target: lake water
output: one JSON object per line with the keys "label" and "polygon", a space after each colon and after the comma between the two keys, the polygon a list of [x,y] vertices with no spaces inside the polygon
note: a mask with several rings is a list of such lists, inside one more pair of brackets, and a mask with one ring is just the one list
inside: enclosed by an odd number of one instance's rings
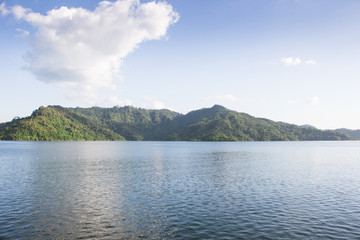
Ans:
{"label": "lake water", "polygon": [[360,239],[360,142],[240,142],[218,143],[180,142],[0,142],[0,239],[209,239]]}

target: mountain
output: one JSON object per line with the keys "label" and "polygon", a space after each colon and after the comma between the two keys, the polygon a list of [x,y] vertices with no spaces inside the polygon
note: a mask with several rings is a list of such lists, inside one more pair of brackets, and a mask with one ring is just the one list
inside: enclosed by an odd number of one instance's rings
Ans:
{"label": "mountain", "polygon": [[353,140],[353,138],[343,133],[328,130],[324,131],[311,127],[302,127],[292,124],[277,122],[266,119],[254,117],[244,113],[233,111],[219,105],[215,105],[211,108],[205,108],[193,111],[185,115],[168,110],[150,110],[132,107],[131,106],[107,108],[94,107],[90,108],[66,108],[58,106],[41,107],[33,112],[31,116],[24,118],[17,118],[10,122],[0,124],[0,140],[38,140],[42,141],[55,140],[157,140],[180,141],[287,141],[310,140]]}
{"label": "mountain", "polygon": [[315,127],[311,125],[307,124],[303,125],[300,125],[300,127],[305,128],[313,128],[314,130]]}
{"label": "mountain", "polygon": [[338,129],[334,130],[334,131],[343,133],[348,135],[354,138],[359,139],[360,139],[360,130],[349,130],[351,129],[340,128],[342,129]]}
{"label": "mountain", "polygon": [[287,141],[310,140],[350,140],[351,138],[345,134],[341,134],[333,131],[324,131],[314,128],[303,128],[296,125],[279,122],[275,122],[267,119],[257,118],[244,113],[239,113],[218,105],[216,105],[211,108],[200,109],[178,117],[174,119],[173,124],[176,126],[172,128],[174,132],[166,140],[199,141]]}

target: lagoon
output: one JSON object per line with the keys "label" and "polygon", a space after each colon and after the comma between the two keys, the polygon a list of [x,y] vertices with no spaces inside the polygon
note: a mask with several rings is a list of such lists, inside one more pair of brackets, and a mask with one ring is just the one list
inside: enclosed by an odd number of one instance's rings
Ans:
{"label": "lagoon", "polygon": [[147,142],[4,142],[0,143],[0,239],[195,239],[360,239],[360,142]]}

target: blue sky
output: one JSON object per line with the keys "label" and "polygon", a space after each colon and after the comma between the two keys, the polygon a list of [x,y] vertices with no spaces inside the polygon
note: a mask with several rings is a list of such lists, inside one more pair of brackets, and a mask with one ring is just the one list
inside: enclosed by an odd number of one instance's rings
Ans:
{"label": "blue sky", "polygon": [[[138,10],[131,20],[119,13],[125,5],[106,5],[103,12],[96,9],[100,1],[51,1],[35,0],[2,2],[0,22],[0,65],[2,93],[0,97],[0,122],[10,121],[14,116],[26,116],[41,105],[58,105],[74,107],[125,105],[148,108],[166,108],[185,113],[192,110],[219,104],[234,110],[274,120],[298,124],[309,124],[322,129],[345,128],[360,129],[360,112],[356,109],[360,104],[360,67],[360,0],[171,0],[150,5],[151,1],[141,1],[127,0]],[[71,8],[75,9],[73,18],[64,22],[46,12],[52,10],[67,14]],[[54,41],[49,34],[54,29],[65,38]],[[94,18],[100,19],[108,24],[88,24]],[[47,25],[36,18],[40,13],[48,21]],[[93,18],[79,17],[84,10]],[[32,9],[21,15],[19,9]],[[63,6],[68,7],[63,12],[58,11]]]}

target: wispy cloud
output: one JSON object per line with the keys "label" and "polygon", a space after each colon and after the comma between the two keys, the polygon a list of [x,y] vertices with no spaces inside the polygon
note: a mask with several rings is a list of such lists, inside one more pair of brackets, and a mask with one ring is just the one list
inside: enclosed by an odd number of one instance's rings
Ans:
{"label": "wispy cloud", "polygon": [[[114,102],[117,86],[114,81],[120,81],[120,67],[125,57],[139,46],[143,41],[160,39],[165,36],[170,25],[178,21],[179,17],[170,4],[161,1],[142,3],[137,0],[118,0],[114,2],[104,1],[100,2],[97,8],[93,11],[82,8],[74,8],[62,7],[48,11],[45,15],[33,12],[20,6],[6,8],[4,2],[0,6],[1,15],[11,13],[16,19],[25,21],[34,27],[35,32],[30,41],[32,48],[26,55],[26,69],[35,75],[38,80],[48,83],[56,83],[66,89],[69,97],[89,103],[100,101],[104,103],[109,102]],[[104,96],[103,91],[108,91]]]}
{"label": "wispy cloud", "polygon": [[5,6],[5,2],[2,2],[0,5],[0,14],[1,16],[5,16],[9,14],[9,12],[6,8]]}
{"label": "wispy cloud", "polygon": [[30,37],[28,36],[30,35],[29,31],[24,30],[19,28],[17,28],[16,31],[20,33],[18,36],[24,38]]}
{"label": "wispy cloud", "polygon": [[225,94],[223,95],[219,95],[205,98],[205,100],[209,101],[224,102],[233,102],[244,101],[244,99],[241,99],[231,94]]}
{"label": "wispy cloud", "polygon": [[319,98],[315,96],[316,97],[311,97],[306,100],[306,103],[309,104],[314,105],[319,104],[320,100]]}
{"label": "wispy cloud", "polygon": [[[293,66],[297,66],[303,63],[303,62],[299,57],[295,58],[291,57],[286,57],[288,58],[283,58],[280,60],[283,65],[287,67]],[[318,63],[315,60],[311,59],[309,60],[304,61],[305,64],[311,65],[315,65]]]}
{"label": "wispy cloud", "polygon": [[320,103],[320,99],[316,96],[307,98],[299,99],[292,99],[288,100],[288,104],[290,105],[295,104],[303,104],[316,105]]}
{"label": "wispy cloud", "polygon": [[161,101],[160,101],[157,99],[153,97],[144,97],[144,100],[148,102],[148,103],[146,107],[152,109],[165,109],[165,104]]}
{"label": "wispy cloud", "polygon": [[286,58],[282,58],[281,61],[283,65],[288,66],[296,66],[300,64],[302,63],[300,62],[302,62],[300,58],[295,58],[290,57]]}

